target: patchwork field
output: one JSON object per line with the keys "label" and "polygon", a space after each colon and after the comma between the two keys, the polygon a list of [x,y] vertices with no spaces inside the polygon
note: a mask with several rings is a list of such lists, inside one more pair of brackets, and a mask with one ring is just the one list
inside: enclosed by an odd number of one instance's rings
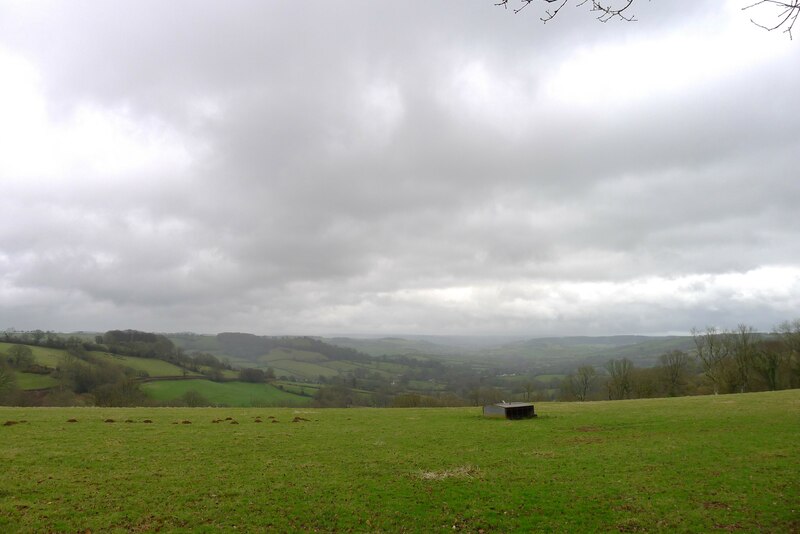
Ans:
{"label": "patchwork field", "polygon": [[208,380],[198,379],[194,380],[169,380],[149,382],[142,385],[142,390],[150,397],[158,401],[169,401],[180,397],[190,391],[195,391],[215,405],[224,405],[238,407],[266,405],[304,405],[310,403],[311,399],[283,391],[269,384],[265,384],[238,382],[215,382]]}
{"label": "patchwork field", "polygon": [[15,372],[15,376],[18,387],[25,390],[50,388],[58,385],[58,380],[48,375],[42,375],[29,373]]}
{"label": "patchwork field", "polygon": [[538,419],[514,422],[481,418],[479,408],[409,409],[313,409],[269,408],[228,409],[155,408],[0,408],[0,425],[0,532],[65,531],[243,530],[248,531],[442,531],[499,532],[680,531],[797,532],[800,528],[800,390],[773,393],[614,402],[537,404]]}
{"label": "patchwork field", "polygon": [[139,371],[146,372],[149,376],[158,377],[182,376],[184,374],[198,377],[199,373],[184,370],[176,365],[168,362],[156,359],[127,356],[98,352],[92,352],[91,354],[100,359]]}
{"label": "patchwork field", "polygon": [[[56,367],[66,351],[59,349],[54,349],[45,347],[29,346],[33,354],[35,360],[38,364],[54,368]],[[7,354],[15,344],[0,342],[0,353]]]}

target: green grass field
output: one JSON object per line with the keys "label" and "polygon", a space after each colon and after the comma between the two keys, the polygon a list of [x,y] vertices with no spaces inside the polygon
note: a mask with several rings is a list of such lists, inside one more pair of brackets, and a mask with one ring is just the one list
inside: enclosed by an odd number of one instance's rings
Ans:
{"label": "green grass field", "polygon": [[408,389],[415,391],[421,391],[425,392],[432,391],[444,391],[446,386],[429,381],[413,380],[408,381]]}
{"label": "green grass field", "polygon": [[[481,418],[479,408],[407,409],[216,409],[0,408],[0,419],[27,422],[0,428],[0,532],[156,531],[284,531],[653,532],[797,532],[800,528],[800,390],[773,393],[611,402],[537,404],[538,419],[514,422]],[[232,416],[239,424],[211,421]]]}
{"label": "green grass field", "polygon": [[[182,376],[183,370],[177,366],[162,360],[118,355],[94,351],[89,354],[103,360],[136,370],[146,371],[151,376]],[[28,346],[32,350],[35,361],[41,365],[53,368],[57,367],[62,357],[66,354],[66,350],[35,346]],[[14,344],[0,343],[0,353],[6,353]],[[190,371],[190,375],[198,375]]]}
{"label": "green grass field", "polygon": [[241,407],[272,404],[301,405],[310,403],[309,398],[282,391],[268,384],[262,384],[239,382],[215,382],[208,380],[171,380],[148,382],[142,384],[142,390],[149,396],[158,401],[170,401],[183,395],[188,391],[196,391],[215,405],[221,405]]}
{"label": "green grass field", "polygon": [[[32,351],[36,363],[41,365],[53,368],[57,366],[61,358],[66,352],[62,349],[55,349],[30,345],[28,346]],[[4,353],[7,354],[10,348],[14,346],[14,344],[0,342],[0,353]]]}
{"label": "green grass field", "polygon": [[268,363],[269,362],[280,360],[288,360],[308,362],[323,362],[328,360],[328,358],[320,353],[280,347],[271,350],[269,353],[259,358],[259,361]]}
{"label": "green grass field", "polygon": [[321,375],[327,377],[331,377],[339,375],[338,371],[324,365],[310,362],[287,360],[276,360],[268,363],[270,368],[271,366],[277,376],[293,376],[301,379],[312,380],[316,380]]}
{"label": "green grass field", "polygon": [[316,393],[320,387],[319,385],[304,383],[282,381],[278,381],[274,384],[281,387],[285,391],[299,395],[301,394],[308,395],[312,395]]}
{"label": "green grass field", "polygon": [[[100,352],[91,352],[92,355],[100,359],[139,371],[146,371],[150,377],[161,377],[182,376],[185,371],[181,368],[168,362],[162,360],[119,355]],[[196,376],[200,373],[189,372],[186,374]]]}
{"label": "green grass field", "polygon": [[19,388],[23,390],[42,389],[51,388],[58,385],[58,380],[49,375],[44,375],[28,373],[15,372],[16,383]]}

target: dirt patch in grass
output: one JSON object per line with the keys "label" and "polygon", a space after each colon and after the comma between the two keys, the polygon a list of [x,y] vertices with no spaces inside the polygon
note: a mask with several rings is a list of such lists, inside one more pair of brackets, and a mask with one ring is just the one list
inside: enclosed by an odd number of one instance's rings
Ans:
{"label": "dirt patch in grass", "polygon": [[535,457],[542,458],[548,458],[550,459],[555,458],[558,456],[555,452],[549,451],[532,451],[528,453],[528,454]]}
{"label": "dirt patch in grass", "polygon": [[638,513],[642,511],[641,507],[628,503],[626,503],[621,505],[614,507],[615,512],[616,511],[634,513]]}
{"label": "dirt patch in grass", "polygon": [[581,427],[577,427],[575,430],[579,432],[600,432],[603,430],[601,427],[595,426],[583,426]]}
{"label": "dirt patch in grass", "polygon": [[571,440],[570,439],[570,443],[577,444],[593,444],[604,443],[605,440],[599,437],[578,437]]}
{"label": "dirt patch in grass", "polygon": [[479,471],[477,467],[469,465],[465,465],[445,470],[437,471],[419,471],[419,478],[426,480],[442,480],[450,478],[463,479],[472,479],[479,475]]}
{"label": "dirt patch in grass", "polygon": [[19,424],[19,421],[9,420],[8,420],[3,423],[3,426],[10,426],[14,425]]}
{"label": "dirt patch in grass", "polygon": [[713,509],[728,510],[731,508],[728,504],[717,501],[710,501],[708,502],[704,502],[703,505],[704,509]]}
{"label": "dirt patch in grass", "polygon": [[617,530],[620,532],[643,532],[648,529],[642,525],[639,520],[635,518],[625,520],[617,525]]}
{"label": "dirt patch in grass", "polygon": [[745,527],[738,523],[733,523],[731,524],[714,524],[714,528],[725,531],[730,532],[741,530]]}

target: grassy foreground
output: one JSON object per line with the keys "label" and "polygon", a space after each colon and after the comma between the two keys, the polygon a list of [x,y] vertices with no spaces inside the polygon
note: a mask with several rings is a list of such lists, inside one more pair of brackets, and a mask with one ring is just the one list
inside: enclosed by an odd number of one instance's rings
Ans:
{"label": "grassy foreground", "polygon": [[28,408],[0,408],[0,422],[25,420],[0,429],[0,531],[220,531],[310,531],[559,531],[799,532],[800,526],[800,390],[773,393],[614,402],[537,404],[538,420],[512,421],[483,419],[478,408],[438,409],[354,409]]}

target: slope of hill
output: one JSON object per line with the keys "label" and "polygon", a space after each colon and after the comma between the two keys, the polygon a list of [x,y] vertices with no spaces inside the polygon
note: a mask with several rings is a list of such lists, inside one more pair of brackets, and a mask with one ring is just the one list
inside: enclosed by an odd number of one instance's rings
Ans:
{"label": "slope of hill", "polygon": [[332,338],[323,338],[327,343],[343,347],[347,347],[374,356],[393,355],[420,356],[453,356],[465,351],[457,347],[425,340],[394,337],[374,338],[360,338],[334,337]]}
{"label": "slope of hill", "polygon": [[615,346],[602,349],[589,353],[584,362],[596,365],[602,365],[610,359],[628,358],[639,366],[648,367],[656,364],[660,355],[675,350],[690,352],[696,349],[692,336],[670,336],[666,337],[647,338],[635,343]]}
{"label": "slope of hill", "polygon": [[638,365],[652,366],[659,355],[672,350],[691,350],[694,346],[691,337],[667,336],[635,336],[557,337],[516,340],[499,344],[492,344],[498,338],[442,337],[428,336],[424,339],[386,338],[373,339],[331,338],[325,339],[330,343],[348,347],[375,355],[401,355],[419,358],[431,358],[446,362],[465,362],[480,368],[487,368],[507,366],[518,370],[535,367],[542,373],[567,371],[583,363],[604,364],[608,359],[626,357]]}
{"label": "slope of hill", "polygon": [[[238,373],[231,370],[217,370],[218,380],[214,382],[207,380],[203,373],[210,371],[207,366],[188,365],[191,361],[181,365],[157,358],[147,358],[100,351],[90,351],[21,345],[17,343],[0,343],[0,354],[9,353],[14,346],[29,348],[32,359],[28,368],[14,370],[14,387],[21,391],[17,403],[57,403],[80,404],[98,402],[103,404],[160,402],[183,403],[186,392],[192,391],[201,396],[205,402],[216,405],[234,405],[238,406],[271,404],[298,405],[308,404],[311,400],[307,394],[297,394],[291,391],[283,391],[273,385],[237,382]],[[136,387],[149,396],[150,400],[136,394]]]}
{"label": "slope of hill", "polygon": [[691,350],[694,346],[691,337],[667,336],[610,336],[606,337],[575,337],[534,339],[498,347],[485,355],[497,360],[529,367],[533,366],[541,370],[548,370],[552,372],[565,372],[582,364],[588,363],[601,366],[611,359],[627,357],[638,366],[648,367],[655,364],[659,355],[672,350]]}

